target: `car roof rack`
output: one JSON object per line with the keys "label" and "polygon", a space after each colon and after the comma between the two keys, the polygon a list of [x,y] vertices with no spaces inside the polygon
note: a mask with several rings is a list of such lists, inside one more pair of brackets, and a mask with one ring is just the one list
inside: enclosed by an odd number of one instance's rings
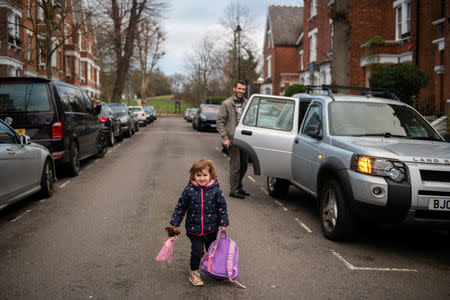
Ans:
{"label": "car roof rack", "polygon": [[307,86],[307,90],[306,93],[311,93],[309,92],[324,90],[322,91],[327,91],[327,95],[331,97],[334,101],[335,100],[333,96],[333,91],[340,90],[355,90],[360,91],[360,95],[365,95],[369,96],[371,95],[384,98],[388,98],[399,101],[401,100],[390,90],[381,88],[377,88],[359,87],[355,86],[333,85],[326,85],[316,86],[310,85],[312,86]]}

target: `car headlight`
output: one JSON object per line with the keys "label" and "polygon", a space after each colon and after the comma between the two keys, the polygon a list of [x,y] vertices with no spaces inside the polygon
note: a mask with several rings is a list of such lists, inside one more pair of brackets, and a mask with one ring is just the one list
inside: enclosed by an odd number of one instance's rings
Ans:
{"label": "car headlight", "polygon": [[120,120],[121,123],[127,123],[128,121],[128,117],[124,116],[125,117],[121,117]]}
{"label": "car headlight", "polygon": [[390,159],[378,158],[360,155],[355,155],[352,160],[352,170],[365,174],[379,176],[387,177],[396,182],[403,182],[406,178],[406,167],[402,162],[389,160]]}
{"label": "car headlight", "polygon": [[201,114],[200,113],[200,117],[202,121],[206,121],[207,119],[205,115]]}

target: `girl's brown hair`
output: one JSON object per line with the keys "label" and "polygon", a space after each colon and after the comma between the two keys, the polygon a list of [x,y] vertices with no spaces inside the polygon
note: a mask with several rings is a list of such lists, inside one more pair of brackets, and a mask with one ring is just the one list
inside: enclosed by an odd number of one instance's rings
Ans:
{"label": "girl's brown hair", "polygon": [[209,171],[211,179],[215,179],[216,177],[216,172],[213,165],[212,160],[200,159],[193,164],[189,171],[190,177],[191,180],[195,180],[195,174],[200,171],[201,171],[206,168],[209,168]]}

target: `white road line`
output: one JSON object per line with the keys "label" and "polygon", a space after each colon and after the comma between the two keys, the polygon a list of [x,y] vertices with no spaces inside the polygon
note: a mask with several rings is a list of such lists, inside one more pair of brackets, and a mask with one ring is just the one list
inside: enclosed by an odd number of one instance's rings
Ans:
{"label": "white road line", "polygon": [[18,220],[24,216],[25,215],[31,212],[33,210],[28,210],[26,211],[22,214],[16,217],[15,219],[11,220],[11,222],[14,222]]}
{"label": "white road line", "polygon": [[71,182],[70,180],[68,181],[58,187],[62,188],[65,187],[67,184]]}
{"label": "white road line", "polygon": [[283,209],[283,210],[288,211],[288,209],[280,202],[278,200],[274,200],[275,203]]}
{"label": "white road line", "polygon": [[343,262],[346,267],[350,270],[355,270],[374,271],[389,271],[408,272],[417,272],[417,270],[413,269],[393,268],[388,268],[368,267],[358,267],[354,266],[342,257],[340,254],[333,250],[331,250],[331,253],[342,262]]}
{"label": "white road line", "polygon": [[254,183],[256,183],[255,179],[254,179],[250,176],[247,177]]}
{"label": "white road line", "polygon": [[312,233],[311,229],[298,218],[295,218],[295,219],[308,233]]}
{"label": "white road line", "polygon": [[262,187],[259,188],[266,194],[269,195],[268,191],[266,190]]}

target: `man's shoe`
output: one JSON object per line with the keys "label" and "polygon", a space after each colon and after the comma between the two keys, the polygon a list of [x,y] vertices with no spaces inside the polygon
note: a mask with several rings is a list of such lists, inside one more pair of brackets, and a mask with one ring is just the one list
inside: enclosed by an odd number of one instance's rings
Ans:
{"label": "man's shoe", "polygon": [[251,195],[249,193],[242,189],[240,189],[239,192],[241,195],[247,196]]}
{"label": "man's shoe", "polygon": [[245,195],[243,195],[239,193],[230,193],[229,196],[232,197],[242,199],[246,198],[243,196]]}

